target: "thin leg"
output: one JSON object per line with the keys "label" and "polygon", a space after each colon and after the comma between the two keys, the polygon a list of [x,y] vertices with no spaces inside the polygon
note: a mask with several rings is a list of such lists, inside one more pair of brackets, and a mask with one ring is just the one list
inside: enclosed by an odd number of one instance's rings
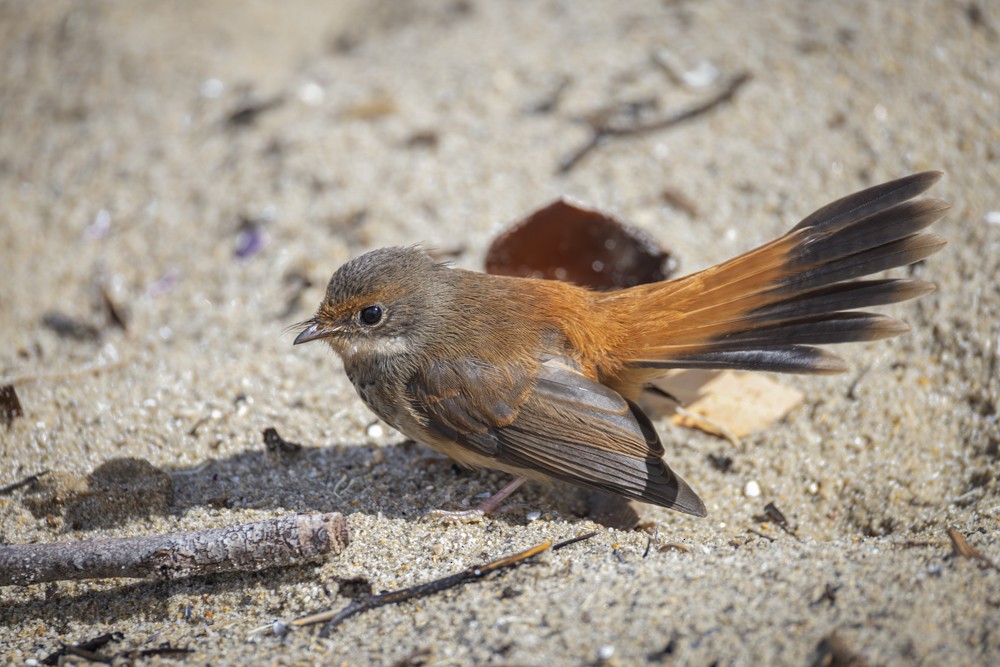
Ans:
{"label": "thin leg", "polygon": [[478,521],[496,510],[506,498],[516,490],[525,482],[526,478],[518,476],[475,508],[467,510],[454,511],[438,510],[430,512],[425,517],[448,523],[465,523]]}

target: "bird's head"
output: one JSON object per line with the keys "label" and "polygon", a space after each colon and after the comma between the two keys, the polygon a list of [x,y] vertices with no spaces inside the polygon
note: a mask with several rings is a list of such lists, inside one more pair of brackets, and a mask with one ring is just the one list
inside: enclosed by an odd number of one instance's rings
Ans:
{"label": "bird's head", "polygon": [[447,269],[434,261],[417,247],[392,247],[371,251],[344,264],[334,273],[328,285],[325,296],[314,317],[300,324],[301,330],[294,341],[295,345],[324,339],[346,360],[357,357],[392,356],[416,351],[435,323],[434,307],[445,295]]}

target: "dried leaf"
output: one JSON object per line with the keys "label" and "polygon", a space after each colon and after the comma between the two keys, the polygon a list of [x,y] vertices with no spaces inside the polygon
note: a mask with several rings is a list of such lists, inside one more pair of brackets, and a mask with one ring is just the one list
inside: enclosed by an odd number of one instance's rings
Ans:
{"label": "dried leaf", "polygon": [[667,279],[674,268],[670,253],[659,246],[649,235],[606,214],[560,199],[528,216],[508,229],[492,243],[486,257],[486,271],[492,274],[560,280],[599,290],[614,290]]}
{"label": "dried leaf", "polygon": [[6,427],[10,427],[14,420],[23,416],[23,410],[18,398],[16,391],[12,384],[0,386],[0,420]]}
{"label": "dried leaf", "polygon": [[[677,413],[671,420],[675,425],[694,428],[725,437],[729,434],[740,439],[751,433],[765,428],[782,418],[802,401],[804,395],[798,390],[781,384],[767,376],[748,372],[732,371],[717,372],[694,370],[684,370],[673,374],[662,381],[669,392],[684,402],[686,414]],[[712,428],[713,424],[720,428]]]}
{"label": "dried leaf", "polygon": [[993,569],[1000,570],[1000,566],[995,563],[988,557],[969,544],[964,535],[954,528],[948,528],[947,533],[952,543],[954,552],[961,557],[977,560],[983,563]]}

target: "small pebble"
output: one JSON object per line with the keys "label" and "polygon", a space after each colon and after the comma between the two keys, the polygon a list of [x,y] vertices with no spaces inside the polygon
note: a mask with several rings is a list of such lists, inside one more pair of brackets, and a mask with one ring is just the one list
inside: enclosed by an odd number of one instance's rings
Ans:
{"label": "small pebble", "polygon": [[380,423],[374,423],[368,427],[366,432],[368,437],[373,439],[382,438],[384,434],[384,429]]}
{"label": "small pebble", "polygon": [[606,661],[611,659],[614,655],[615,651],[615,647],[612,645],[604,645],[598,648],[597,653],[599,660]]}
{"label": "small pebble", "polygon": [[325,95],[322,87],[314,81],[309,81],[304,83],[299,87],[298,94],[300,100],[304,103],[310,106],[319,106],[324,100]]}
{"label": "small pebble", "polygon": [[710,62],[706,61],[702,61],[693,68],[681,73],[681,77],[685,85],[694,88],[702,88],[710,86],[717,82],[721,74],[720,70]]}
{"label": "small pebble", "polygon": [[526,513],[526,518],[529,522],[538,520],[542,513],[538,510],[534,510]]}
{"label": "small pebble", "polygon": [[761,496],[761,490],[760,486],[757,481],[751,480],[744,485],[743,493],[745,497],[751,498],[755,498]]}
{"label": "small pebble", "polygon": [[225,83],[216,78],[209,78],[201,83],[199,91],[202,97],[210,99],[215,99],[221,96],[225,90]]}

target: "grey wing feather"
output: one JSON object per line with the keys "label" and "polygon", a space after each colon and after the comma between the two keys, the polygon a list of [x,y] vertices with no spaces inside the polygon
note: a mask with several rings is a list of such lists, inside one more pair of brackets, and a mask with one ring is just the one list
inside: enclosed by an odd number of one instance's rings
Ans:
{"label": "grey wing feather", "polygon": [[[428,419],[428,426],[438,434],[492,458],[507,466],[541,473],[550,478],[659,505],[697,516],[706,515],[705,506],[695,492],[662,461],[663,447],[649,419],[638,407],[609,388],[588,378],[564,361],[554,358],[540,365],[532,388],[510,423],[479,432],[458,430],[450,426],[457,420]],[[454,396],[451,401],[460,401],[462,397]],[[439,402],[434,409],[443,407]]]}

